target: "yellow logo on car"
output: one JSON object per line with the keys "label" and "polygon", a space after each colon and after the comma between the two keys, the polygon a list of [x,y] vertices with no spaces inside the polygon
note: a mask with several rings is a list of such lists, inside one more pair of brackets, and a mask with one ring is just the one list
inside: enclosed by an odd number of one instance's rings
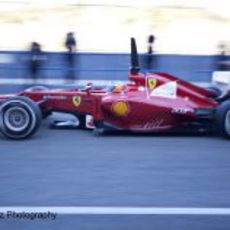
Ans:
{"label": "yellow logo on car", "polygon": [[78,96],[74,96],[72,99],[72,103],[73,101],[74,106],[78,107],[81,103],[82,99],[81,96],[77,95]]}
{"label": "yellow logo on car", "polygon": [[123,101],[117,101],[119,102],[114,102],[112,105],[112,111],[116,114],[120,116],[126,116],[130,111],[129,104],[127,102]]}
{"label": "yellow logo on car", "polygon": [[156,87],[157,81],[156,79],[152,78],[148,78],[147,81],[148,88],[152,90],[153,89]]}

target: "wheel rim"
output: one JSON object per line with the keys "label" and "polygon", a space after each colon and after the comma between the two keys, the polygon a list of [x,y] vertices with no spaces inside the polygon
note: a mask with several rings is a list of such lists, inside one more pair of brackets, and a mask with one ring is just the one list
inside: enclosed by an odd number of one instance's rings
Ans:
{"label": "wheel rim", "polygon": [[7,128],[13,131],[18,132],[22,131],[27,128],[30,122],[30,117],[28,113],[24,108],[18,107],[12,107],[7,110],[4,115],[4,122]]}
{"label": "wheel rim", "polygon": [[225,129],[228,135],[230,135],[230,110],[226,113],[225,120]]}

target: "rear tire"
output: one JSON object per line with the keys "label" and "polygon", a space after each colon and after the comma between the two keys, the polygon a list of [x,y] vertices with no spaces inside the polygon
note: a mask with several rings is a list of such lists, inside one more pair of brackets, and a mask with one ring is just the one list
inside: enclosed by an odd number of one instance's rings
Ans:
{"label": "rear tire", "polygon": [[33,101],[30,99],[26,97],[21,96],[23,97],[17,96],[19,97],[15,97],[7,99],[0,107],[0,129],[4,136],[11,139],[23,139],[27,138],[31,136],[36,132],[40,125],[41,124],[42,116],[39,106]]}
{"label": "rear tire", "polygon": [[229,138],[230,138],[230,100],[224,102],[217,107],[216,116],[215,114],[216,127],[219,134],[224,137]]}

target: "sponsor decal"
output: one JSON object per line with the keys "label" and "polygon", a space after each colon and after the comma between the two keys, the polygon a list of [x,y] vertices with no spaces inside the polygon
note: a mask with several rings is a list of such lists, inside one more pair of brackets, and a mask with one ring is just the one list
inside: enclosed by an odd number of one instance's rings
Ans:
{"label": "sponsor decal", "polygon": [[87,104],[91,104],[92,103],[92,99],[90,98],[82,98],[81,103]]}
{"label": "sponsor decal", "polygon": [[172,111],[172,113],[183,114],[190,113],[188,112],[193,112],[193,109],[187,108],[173,108]]}
{"label": "sponsor decal", "polygon": [[159,119],[155,120],[147,122],[140,124],[134,125],[131,127],[137,130],[153,130],[165,128],[166,126],[164,125],[165,121],[164,119]]}
{"label": "sponsor decal", "polygon": [[42,99],[52,99],[63,100],[67,99],[67,96],[61,95],[47,95],[42,97],[44,98]]}
{"label": "sponsor decal", "polygon": [[154,78],[148,78],[147,81],[147,85],[150,90],[153,90],[156,86],[157,84],[157,80]]}
{"label": "sponsor decal", "polygon": [[150,96],[153,97],[157,96],[158,97],[162,97],[174,99],[177,97],[177,82],[175,81],[171,81],[159,86],[150,93]]}
{"label": "sponsor decal", "polygon": [[112,105],[112,111],[117,115],[121,116],[125,116],[130,112],[130,108],[128,103],[124,101],[116,101],[118,102],[114,102]]}
{"label": "sponsor decal", "polygon": [[159,120],[148,122],[142,127],[145,129],[156,129],[161,127],[164,122],[164,121],[165,120],[161,119]]}
{"label": "sponsor decal", "polygon": [[76,105],[76,107],[80,106],[80,105],[82,101],[82,100],[81,96],[77,95],[78,96],[73,96],[72,101],[75,107]]}

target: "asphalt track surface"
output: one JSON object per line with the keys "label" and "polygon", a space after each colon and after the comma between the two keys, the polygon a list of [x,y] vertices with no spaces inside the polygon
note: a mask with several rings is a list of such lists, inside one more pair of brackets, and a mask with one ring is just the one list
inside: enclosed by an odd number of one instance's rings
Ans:
{"label": "asphalt track surface", "polygon": [[[82,206],[87,207],[91,206],[104,207],[169,207],[230,208],[230,141],[211,135],[182,134],[148,135],[118,134],[110,134],[106,136],[96,137],[91,131],[77,130],[49,130],[48,125],[52,117],[43,122],[42,127],[32,139],[20,141],[11,141],[0,136],[0,207],[7,206]],[[0,219],[0,229],[37,229],[75,229],[98,229],[102,230],[115,229],[168,229],[192,229],[230,229],[230,215],[216,215],[58,215],[56,220],[36,220]]]}

